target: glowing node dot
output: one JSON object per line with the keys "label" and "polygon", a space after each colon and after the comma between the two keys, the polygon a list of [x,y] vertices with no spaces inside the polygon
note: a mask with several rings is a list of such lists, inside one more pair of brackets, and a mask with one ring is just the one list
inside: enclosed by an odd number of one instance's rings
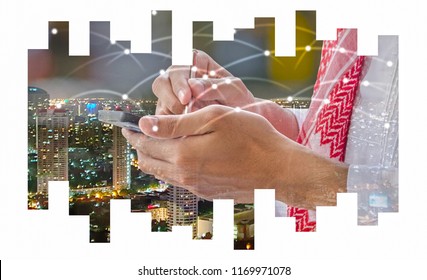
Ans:
{"label": "glowing node dot", "polygon": [[157,15],[157,11],[155,10],[153,10],[152,13],[153,16]]}
{"label": "glowing node dot", "polygon": [[52,28],[51,30],[51,34],[55,35],[59,33],[58,32],[57,28]]}
{"label": "glowing node dot", "polygon": [[58,103],[54,106],[58,109],[61,109],[62,108],[62,104]]}
{"label": "glowing node dot", "polygon": [[123,100],[127,100],[129,98],[127,94],[123,94],[122,97]]}
{"label": "glowing node dot", "polygon": [[386,63],[388,67],[392,67],[393,66],[393,62],[391,61],[387,61],[387,63]]}
{"label": "glowing node dot", "polygon": [[345,48],[341,47],[339,49],[340,54],[341,53],[345,53],[346,52]]}
{"label": "glowing node dot", "polygon": [[116,44],[116,41],[112,39],[111,38],[110,42],[112,45]]}
{"label": "glowing node dot", "polygon": [[209,79],[208,78],[208,75],[206,74],[205,74],[201,77],[205,80]]}
{"label": "glowing node dot", "polygon": [[265,56],[269,56],[271,54],[269,50],[265,50],[264,53]]}
{"label": "glowing node dot", "polygon": [[192,72],[197,72],[197,70],[198,70],[196,66],[192,66],[191,69]]}
{"label": "glowing node dot", "polygon": [[159,72],[160,75],[163,75],[167,72],[163,69],[161,69]]}
{"label": "glowing node dot", "polygon": [[390,123],[385,123],[384,126],[385,129],[389,129],[390,127]]}
{"label": "glowing node dot", "polygon": [[159,129],[160,128],[156,125],[153,125],[152,130],[153,132],[157,132]]}
{"label": "glowing node dot", "polygon": [[213,77],[214,76],[216,75],[216,72],[213,70],[212,69],[209,73],[209,75]]}
{"label": "glowing node dot", "polygon": [[292,96],[288,96],[290,97],[287,97],[287,101],[289,102],[292,102],[293,101],[293,97]]}
{"label": "glowing node dot", "polygon": [[217,89],[218,87],[218,85],[216,84],[212,84],[212,89]]}
{"label": "glowing node dot", "polygon": [[234,110],[236,112],[241,112],[241,108],[239,107],[235,107]]}
{"label": "glowing node dot", "polygon": [[130,50],[128,49],[124,49],[124,53],[125,55],[129,55],[130,54]]}
{"label": "glowing node dot", "polygon": [[345,84],[349,82],[349,79],[348,78],[344,78],[343,80],[343,84],[344,82]]}
{"label": "glowing node dot", "polygon": [[227,84],[231,84],[231,79],[227,78],[225,80],[226,85]]}
{"label": "glowing node dot", "polygon": [[324,104],[330,104],[330,100],[326,98],[326,99],[323,100]]}
{"label": "glowing node dot", "polygon": [[369,86],[370,82],[369,84],[369,81],[366,80],[362,82],[362,85],[366,87]]}
{"label": "glowing node dot", "polygon": [[308,44],[305,48],[305,49],[307,52],[311,51],[311,46],[309,45]]}

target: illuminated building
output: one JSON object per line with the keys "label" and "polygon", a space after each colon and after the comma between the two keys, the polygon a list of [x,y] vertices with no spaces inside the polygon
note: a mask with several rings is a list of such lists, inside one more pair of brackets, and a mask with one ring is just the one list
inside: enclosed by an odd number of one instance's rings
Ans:
{"label": "illuminated building", "polygon": [[159,222],[168,220],[168,209],[165,207],[150,207],[149,205],[148,210],[148,212],[150,212],[152,216],[152,220],[156,220]]}
{"label": "illuminated building", "polygon": [[67,111],[60,109],[41,109],[37,112],[36,119],[36,130],[37,146],[36,146],[38,162],[37,163],[37,192],[48,193],[48,181],[68,181],[68,130],[69,120]]}
{"label": "illuminated building", "polygon": [[34,124],[35,122],[37,110],[46,109],[49,107],[49,95],[47,92],[40,88],[29,86],[28,89],[28,117],[29,124],[33,123]]}
{"label": "illuminated building", "polygon": [[50,98],[48,93],[42,89],[35,87],[29,86],[28,89],[28,148],[30,153],[35,153],[36,143],[37,139],[36,138],[36,114],[38,110],[43,109],[47,109],[49,106],[49,98]]}
{"label": "illuminated building", "polygon": [[186,226],[191,225],[193,230],[193,238],[196,237],[197,231],[198,200],[197,196],[193,194],[187,190],[183,188],[174,186],[169,186],[168,191],[168,230],[171,231],[173,226]]}
{"label": "illuminated building", "polygon": [[114,126],[113,129],[113,153],[113,187],[116,189],[125,189],[130,188],[131,172],[131,166],[130,147],[125,137],[122,135],[120,127]]}

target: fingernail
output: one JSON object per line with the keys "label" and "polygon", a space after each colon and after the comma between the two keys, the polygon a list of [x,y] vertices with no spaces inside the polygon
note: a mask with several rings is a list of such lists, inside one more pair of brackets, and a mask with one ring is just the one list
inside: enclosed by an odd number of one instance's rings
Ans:
{"label": "fingernail", "polygon": [[181,104],[185,104],[185,91],[181,89],[178,91],[178,99],[180,100]]}
{"label": "fingernail", "polygon": [[159,120],[157,117],[153,116],[145,116],[141,118],[140,121],[139,125],[143,132],[147,133],[152,132],[158,132],[159,128],[158,124]]}

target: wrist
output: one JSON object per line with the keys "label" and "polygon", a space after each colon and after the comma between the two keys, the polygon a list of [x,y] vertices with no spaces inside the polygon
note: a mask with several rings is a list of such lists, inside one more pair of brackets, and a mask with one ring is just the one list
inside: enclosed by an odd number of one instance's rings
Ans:
{"label": "wrist", "polygon": [[336,197],[338,192],[346,192],[348,167],[347,164],[323,157],[315,153],[311,150],[296,143],[288,141],[287,145],[293,145],[290,147],[285,147],[284,152],[280,157],[282,159],[280,163],[276,163],[276,180],[275,182],[277,199],[282,201],[291,206],[299,207],[309,209],[315,209],[316,206],[331,206],[336,205]]}

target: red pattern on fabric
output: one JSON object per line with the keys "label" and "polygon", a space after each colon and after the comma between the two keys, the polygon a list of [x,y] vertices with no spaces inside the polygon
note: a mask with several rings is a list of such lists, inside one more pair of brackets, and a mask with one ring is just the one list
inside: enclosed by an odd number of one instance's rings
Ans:
{"label": "red pattern on fabric", "polygon": [[330,144],[330,158],[336,158],[340,161],[344,161],[345,151],[353,106],[354,104],[355,97],[360,81],[360,76],[364,60],[364,57],[360,56],[356,60],[355,64],[353,66],[342,78],[335,86],[329,96],[329,104],[326,104],[322,109],[317,120],[315,132],[321,134],[320,145]]}
{"label": "red pattern on fabric", "polygon": [[[358,56],[353,64],[339,79],[335,84],[328,96],[329,103],[320,104],[325,100],[314,100],[316,106],[310,106],[310,110],[315,110],[323,105],[320,112],[315,121],[315,133],[320,133],[320,145],[330,145],[329,157],[344,161],[346,146],[352,111],[354,104],[355,96],[359,86],[361,74],[365,58],[362,56]],[[325,73],[330,66],[333,53],[338,51],[337,47],[339,40],[334,41],[325,41],[322,50],[322,56],[316,82],[314,87],[313,96],[317,97],[317,94],[324,83]],[[288,217],[296,217],[296,232],[305,232],[316,231],[316,220],[310,220],[310,216],[308,210],[294,207],[288,207],[287,211]],[[297,143],[306,144],[309,137],[306,130],[302,129],[297,139]],[[343,31],[338,29],[338,39],[342,35]],[[308,122],[313,120],[305,120]]]}

